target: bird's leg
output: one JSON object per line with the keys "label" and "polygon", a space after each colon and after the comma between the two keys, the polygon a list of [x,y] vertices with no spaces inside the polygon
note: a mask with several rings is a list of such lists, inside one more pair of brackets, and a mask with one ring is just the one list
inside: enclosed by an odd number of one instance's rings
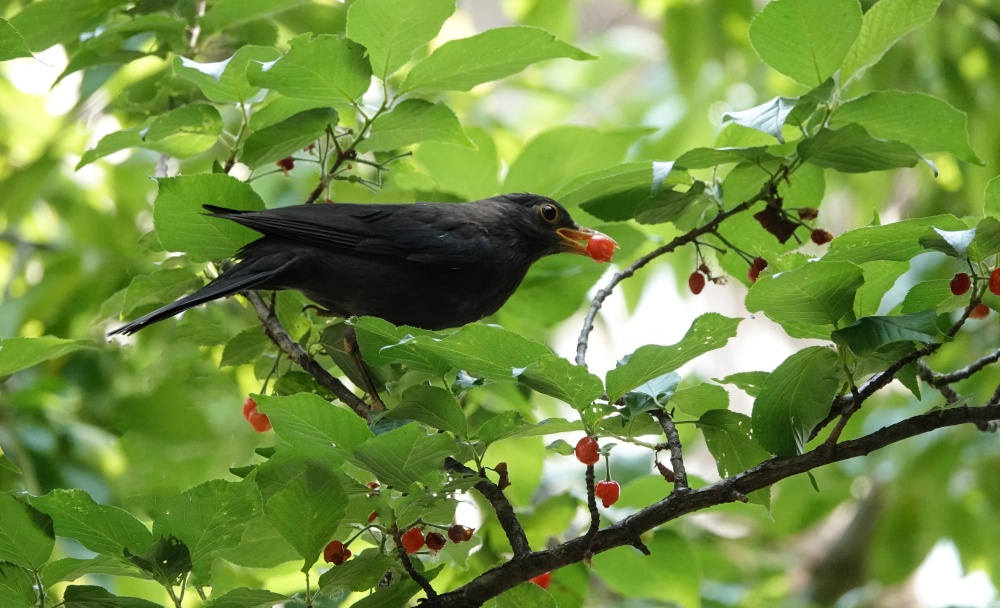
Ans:
{"label": "bird's leg", "polygon": [[384,411],[386,408],[378,393],[374,379],[370,370],[364,361],[360,351],[355,329],[349,326],[345,330],[343,337],[343,343],[346,352],[355,364],[359,371],[363,380],[365,391],[371,396],[372,402],[372,409],[376,411]]}

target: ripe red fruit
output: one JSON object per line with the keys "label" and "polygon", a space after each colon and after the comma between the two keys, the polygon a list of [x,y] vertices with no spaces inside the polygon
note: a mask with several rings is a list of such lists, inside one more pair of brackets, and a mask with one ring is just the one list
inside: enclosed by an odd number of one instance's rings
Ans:
{"label": "ripe red fruit", "polygon": [[595,491],[596,497],[601,499],[604,507],[606,508],[611,506],[617,502],[620,496],[620,486],[616,481],[602,480],[596,484]]}
{"label": "ripe red fruit", "polygon": [[695,295],[699,295],[704,288],[706,283],[706,277],[701,273],[696,271],[690,275],[688,279],[688,284],[690,291]]}
{"label": "ripe red fruit", "polygon": [[276,165],[285,171],[291,171],[294,167],[294,159],[290,156],[277,161],[276,160]]}
{"label": "ripe red fruit", "polygon": [[825,230],[821,229],[814,229],[811,233],[810,237],[813,242],[818,245],[823,245],[832,241],[834,237],[832,234]]}
{"label": "ripe red fruit", "polygon": [[418,551],[425,545],[425,540],[423,532],[417,527],[413,527],[402,534],[401,541],[404,549],[409,555]]}
{"label": "ripe red fruit", "polygon": [[985,305],[980,303],[970,312],[968,318],[973,319],[983,319],[987,317],[990,313],[990,309]]}
{"label": "ripe red fruit", "polygon": [[428,548],[429,549],[434,552],[439,551],[445,547],[447,542],[444,536],[438,532],[431,532],[426,535],[425,541]]}
{"label": "ripe red fruit", "polygon": [[587,241],[587,254],[598,262],[610,262],[613,256],[615,249],[619,247],[616,241],[605,235],[597,233]]}
{"label": "ripe red fruit", "polygon": [[267,416],[257,411],[257,404],[252,398],[248,397],[243,404],[243,414],[245,418],[250,424],[254,430],[260,433],[269,431],[272,427]]}
{"label": "ripe red fruit", "polygon": [[461,525],[455,524],[448,529],[447,534],[452,541],[452,542],[457,544],[463,542],[469,541],[472,537],[475,529]]}
{"label": "ripe red fruit", "polygon": [[594,465],[600,460],[599,447],[597,441],[587,435],[579,441],[575,448],[575,455],[580,462],[587,465]]}
{"label": "ripe red fruit", "polygon": [[352,556],[351,551],[345,547],[341,541],[336,540],[329,543],[324,550],[324,560],[328,563],[333,563],[335,566],[343,563]]}
{"label": "ripe red fruit", "polygon": [[534,583],[544,589],[548,589],[551,583],[552,574],[551,572],[547,572],[530,579],[530,582]]}
{"label": "ripe red fruit", "polygon": [[950,282],[950,288],[952,293],[957,296],[965,294],[969,289],[971,285],[971,277],[966,273],[957,273]]}
{"label": "ripe red fruit", "polygon": [[988,287],[991,293],[1000,296],[1000,268],[995,268],[991,273],[989,279]]}

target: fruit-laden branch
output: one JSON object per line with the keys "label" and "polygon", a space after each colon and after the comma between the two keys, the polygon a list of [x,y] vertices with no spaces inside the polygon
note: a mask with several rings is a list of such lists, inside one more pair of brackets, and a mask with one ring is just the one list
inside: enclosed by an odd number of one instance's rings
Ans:
{"label": "fruit-laden branch", "polygon": [[464,476],[476,477],[480,480],[473,486],[492,506],[499,522],[507,537],[513,551],[515,560],[531,554],[531,549],[525,533],[510,503],[504,494],[501,488],[494,484],[489,479],[466,466],[452,457],[445,458],[444,466],[447,471]]}
{"label": "fruit-laden branch", "polygon": [[783,479],[815,469],[824,465],[865,455],[906,439],[938,429],[964,424],[982,424],[1000,419],[1000,403],[979,407],[959,407],[933,411],[907,419],[860,438],[833,445],[823,445],[807,453],[788,459],[774,458],[747,471],[700,489],[682,493],[675,491],[664,499],[600,531],[591,539],[579,537],[548,550],[535,552],[524,558],[510,561],[481,575],[463,587],[422,603],[424,607],[447,608],[477,606],[513,587],[543,573],[583,560],[588,553],[597,554],[620,546],[631,545],[645,532],[687,514],[738,500],[747,494],[770,486]]}

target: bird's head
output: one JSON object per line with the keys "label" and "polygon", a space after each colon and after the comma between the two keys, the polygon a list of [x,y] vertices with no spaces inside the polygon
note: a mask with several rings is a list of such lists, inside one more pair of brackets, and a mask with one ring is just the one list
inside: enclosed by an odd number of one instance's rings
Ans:
{"label": "bird's head", "polygon": [[540,255],[565,252],[587,256],[599,262],[608,262],[618,245],[614,240],[598,231],[579,226],[559,203],[547,197],[530,194],[510,194],[502,196],[503,200],[517,208],[513,215],[518,216],[517,227],[538,249]]}

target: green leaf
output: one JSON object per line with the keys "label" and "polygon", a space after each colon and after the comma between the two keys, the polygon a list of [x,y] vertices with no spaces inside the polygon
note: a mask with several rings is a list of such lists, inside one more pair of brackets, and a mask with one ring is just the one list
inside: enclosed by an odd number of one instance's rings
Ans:
{"label": "green leaf", "polygon": [[438,336],[426,330],[404,326],[397,327],[386,321],[375,317],[361,317],[350,321],[355,329],[362,355],[368,364],[376,367],[396,362],[405,363],[412,368],[433,373],[440,376],[450,371],[452,366],[441,357],[415,345],[415,336]]}
{"label": "green leaf", "polygon": [[744,302],[749,312],[763,312],[767,317],[781,325],[790,336],[800,338],[813,338],[826,339],[844,317],[852,312],[855,294],[864,282],[862,270],[859,266],[845,262],[831,262],[823,260],[807,264],[794,270],[761,276],[750,290]]}
{"label": "green leaf", "polygon": [[698,554],[686,538],[674,530],[658,528],[651,537],[643,539],[653,556],[670,556],[671,577],[663,577],[663,565],[628,546],[619,547],[593,556],[593,574],[600,578],[608,587],[623,597],[651,599],[662,605],[693,607],[702,605],[701,592],[702,570]]}
{"label": "green leaf", "polygon": [[344,515],[348,500],[343,486],[333,473],[319,466],[309,464],[305,471],[290,481],[267,501],[265,510],[268,520],[272,522],[285,540],[294,547],[304,561],[302,571],[307,572],[321,555],[326,544],[332,539]]}
{"label": "green leaf", "polygon": [[763,448],[781,457],[790,457],[800,453],[807,442],[813,427],[825,418],[841,384],[839,359],[836,353],[828,348],[816,346],[806,348],[794,354],[784,361],[768,376],[754,404],[752,415],[753,436]]}
{"label": "green leaf", "polygon": [[954,231],[943,230],[933,227],[920,237],[919,242],[924,248],[941,252],[949,256],[963,260],[967,259],[967,252],[976,235],[976,228]]}
{"label": "green leaf", "polygon": [[755,129],[772,136],[781,143],[785,142],[782,129],[788,116],[795,107],[798,99],[778,96],[765,103],[746,110],[723,113],[722,118],[723,122],[730,120],[745,127]]}
{"label": "green leaf", "polygon": [[275,124],[264,128],[251,134],[244,143],[240,160],[252,169],[271,164],[301,150],[307,145],[321,137],[329,126],[338,124],[338,113],[331,108],[318,108],[301,112]]}
{"label": "green leaf", "polygon": [[445,361],[454,369],[464,370],[472,375],[496,381],[509,381],[515,379],[523,369],[528,367],[546,355],[552,355],[551,350],[543,344],[528,340],[515,333],[497,326],[476,323],[467,325],[447,336],[440,338],[425,334],[416,336],[412,341],[415,346]]}
{"label": "green leaf", "polygon": [[0,18],[0,61],[5,61],[17,58],[33,56],[26,41],[13,25],[5,19]]}
{"label": "green leaf", "polygon": [[952,215],[936,216],[903,220],[891,224],[862,227],[842,234],[833,241],[823,259],[827,261],[845,261],[861,264],[875,260],[887,260],[907,263],[915,256],[925,251],[919,240],[930,228],[935,227],[944,230],[963,230],[967,228],[965,224]]}
{"label": "green leaf", "polygon": [[901,262],[877,260],[860,264],[864,278],[864,284],[857,290],[853,307],[854,317],[859,318],[876,314],[886,293],[894,286],[897,281],[910,267],[909,262]]}
{"label": "green leaf", "polygon": [[351,5],[348,12],[346,29],[348,37],[366,48],[374,74],[383,80],[395,72],[407,62],[414,51],[429,42],[437,35],[446,19],[455,11],[455,0],[424,0],[417,2],[406,0],[358,0]]}
{"label": "green leaf", "polygon": [[28,4],[10,19],[10,23],[23,38],[32,51],[40,51],[60,43],[65,43],[77,40],[81,32],[83,32],[110,9],[124,3],[122,0],[75,0],[68,2],[61,0],[39,0]]}
{"label": "green leaf", "polygon": [[618,165],[623,161],[628,151],[640,137],[649,133],[648,129],[639,128],[604,131],[589,127],[560,126],[541,133],[528,143],[511,166],[504,183],[504,192],[528,192],[549,196],[562,186],[584,174]]}
{"label": "green leaf", "polygon": [[881,0],[872,6],[864,15],[860,32],[850,49],[841,66],[841,74],[845,83],[856,72],[876,63],[893,44],[905,34],[930,21],[942,0]]}
{"label": "green leaf", "polygon": [[264,203],[248,184],[224,174],[196,174],[158,179],[159,191],[154,203],[153,220],[159,242],[167,251],[182,251],[209,259],[224,259],[233,255],[237,249],[260,236],[256,232],[231,221],[207,216],[201,205],[211,204],[239,210],[264,210]]}
{"label": "green leaf", "polygon": [[101,575],[137,577],[142,575],[137,568],[123,560],[121,555],[113,557],[105,555],[101,555],[89,559],[65,558],[48,562],[41,571],[42,585],[47,588],[61,582],[71,582],[79,579],[87,575]]}
{"label": "green leaf", "polygon": [[1000,220],[993,217],[986,217],[979,221],[975,229],[975,236],[968,250],[969,259],[974,263],[981,263],[985,261],[990,257],[1000,252]]}
{"label": "green leaf", "polygon": [[657,224],[675,221],[685,216],[688,212],[701,206],[707,208],[709,201],[703,196],[705,189],[705,183],[697,180],[687,191],[664,190],[660,191],[638,204],[635,211],[635,217],[638,222],[644,224]]}
{"label": "green leaf", "polygon": [[552,197],[568,208],[579,206],[585,211],[605,221],[621,221],[632,219],[639,204],[653,194],[662,184],[670,173],[673,166],[672,162],[647,162],[640,162],[619,164],[582,175],[565,184],[553,193]]}
{"label": "green leaf", "polygon": [[[725,479],[748,470],[760,463],[770,459],[770,454],[754,440],[751,428],[751,419],[746,415],[722,409],[713,409],[704,413],[695,425],[704,433],[707,447],[715,460],[720,477]],[[770,508],[770,487],[766,489],[751,493],[748,497],[752,502]]]}
{"label": "green leaf", "polygon": [[267,414],[277,435],[292,445],[329,449],[331,445],[352,452],[374,436],[364,420],[344,406],[332,404],[317,395],[309,393],[301,393],[294,395],[282,397],[262,395],[253,395],[261,412]]}
{"label": "green leaf", "polygon": [[0,604],[7,608],[35,608],[39,599],[38,594],[35,589],[35,582],[31,570],[8,563],[0,562]]}
{"label": "green leaf", "polygon": [[121,309],[121,315],[131,315],[137,308],[144,307],[158,306],[171,302],[184,295],[188,294],[204,285],[204,281],[185,268],[160,268],[147,275],[140,275],[133,278],[125,294],[125,299]]}
{"label": "green leaf", "polygon": [[623,395],[628,418],[633,421],[639,414],[649,411],[665,409],[681,380],[680,375],[675,372],[669,372],[651,379]]}
{"label": "green leaf", "polygon": [[419,91],[425,93],[453,90],[466,91],[476,85],[506,77],[521,71],[529,65],[548,59],[569,58],[576,60],[588,60],[596,58],[560,40],[544,30],[532,27],[515,26],[491,29],[471,37],[447,42],[422,61],[416,64],[407,76],[400,88],[400,93]]}
{"label": "green leaf", "polygon": [[[486,130],[474,127],[465,129],[465,133],[477,148],[471,151],[466,144],[459,145],[434,141],[423,141],[414,154],[415,159],[425,168],[440,190],[451,193],[465,200],[477,200],[489,197],[497,192],[500,161],[492,135]],[[565,205],[564,199],[558,199]]]}
{"label": "green leaf", "polygon": [[145,131],[142,138],[145,147],[179,158],[187,158],[204,152],[215,145],[223,128],[222,118],[217,109],[211,105],[200,103],[179,107],[155,118]]}
{"label": "green leaf", "polygon": [[364,55],[364,48],[349,40],[326,34],[312,38],[308,33],[291,39],[289,51],[275,63],[266,65],[262,72],[247,71],[251,84],[269,89],[290,97],[324,102],[328,104],[353,102],[366,92],[371,82],[371,67]]}
{"label": "green leaf", "polygon": [[931,310],[938,314],[948,312],[964,306],[968,303],[969,295],[954,296],[950,287],[950,279],[931,280],[918,283],[909,290],[903,300],[900,311],[905,315],[917,313],[922,311]]}
{"label": "green leaf", "polygon": [[578,409],[588,406],[603,394],[604,388],[600,378],[587,371],[586,367],[572,364],[567,360],[553,354],[544,354],[535,362],[524,368],[516,375],[520,384],[539,392],[559,399]]}
{"label": "green leaf", "polygon": [[534,423],[527,422],[520,413],[508,410],[491,418],[478,429],[475,434],[476,438],[485,444],[489,445],[503,439],[515,437],[526,437],[565,432],[578,431],[582,429],[580,422],[570,422],[564,419],[558,418],[547,419]]}
{"label": "green leaf", "polygon": [[148,576],[165,586],[175,586],[180,584],[182,577],[191,572],[192,568],[191,554],[187,546],[179,539],[171,534],[167,534],[159,537],[148,550],[140,554],[134,553],[127,548],[123,549],[123,554],[127,561],[141,569]]}
{"label": "green leaf", "polygon": [[78,350],[95,348],[95,344],[85,340],[72,340],[45,336],[36,338],[24,337],[0,338],[0,378],[4,377],[47,361],[59,358]]}
{"label": "green leaf", "polygon": [[380,116],[375,120],[367,137],[361,141],[357,147],[359,152],[391,150],[426,141],[442,141],[472,148],[472,144],[465,135],[457,118],[450,108],[442,104],[436,104],[420,99],[409,99],[400,103],[389,112]]}
{"label": "green leaf", "polygon": [[484,608],[519,608],[529,606],[533,608],[560,608],[553,596],[536,584],[529,582],[518,585],[492,598],[483,604]]}
{"label": "green leaf", "polygon": [[253,327],[238,334],[233,338],[226,342],[219,365],[220,367],[235,366],[252,363],[258,360],[263,353],[271,348],[272,343],[260,327]]}
{"label": "green leaf", "polygon": [[834,342],[847,346],[856,355],[860,357],[870,354],[886,345],[898,342],[920,342],[925,343],[934,342],[937,338],[938,331],[936,326],[937,316],[933,310],[927,310],[913,314],[898,316],[872,316],[859,319],[852,325],[836,331],[831,335]]}
{"label": "green leaf", "polygon": [[924,93],[908,93],[900,91],[877,91],[843,103],[831,114],[830,127],[848,126],[853,123],[860,124],[875,138],[903,142],[922,152],[948,152],[971,163],[984,164],[971,147],[968,140],[967,115],[944,100]]}
{"label": "green leaf", "polygon": [[880,140],[870,136],[860,124],[850,124],[838,130],[823,128],[815,136],[802,140],[797,147],[798,152],[802,159],[815,165],[848,173],[859,173],[915,166],[921,159],[919,155],[911,146],[901,142]]}
{"label": "green leaf", "polygon": [[144,146],[142,132],[155,120],[151,118],[145,122],[141,127],[113,132],[101,138],[95,147],[87,150],[82,156],[76,167],[77,170],[99,159],[127,148]]}
{"label": "green leaf", "polygon": [[356,457],[367,466],[381,482],[402,491],[417,482],[426,482],[426,478],[432,473],[442,471],[444,459],[458,451],[455,442],[448,434],[435,433],[427,434],[417,423],[411,423],[378,436],[366,442],[355,451]]}
{"label": "green leaf", "polygon": [[0,493],[0,562],[6,562],[32,570],[40,569],[50,558],[54,544],[55,538],[52,518],[26,503],[7,493]]}
{"label": "green leaf", "polygon": [[805,85],[818,86],[837,71],[862,28],[862,13],[858,0],[777,0],[766,5],[750,24],[749,35],[751,43],[763,61],[776,70]]}
{"label": "green leaf", "polygon": [[145,525],[126,511],[114,506],[98,504],[83,490],[61,490],[57,489],[43,496],[28,498],[32,505],[52,518],[56,533],[60,536],[74,539],[93,552],[121,559],[125,547],[134,552],[144,552],[153,544],[153,538]]}
{"label": "green leaf", "polygon": [[749,147],[694,148],[683,153],[675,162],[676,167],[687,169],[696,169],[714,167],[720,165],[747,162],[757,165],[778,160],[777,156],[770,154],[764,146]]}
{"label": "green leaf", "polygon": [[984,194],[984,215],[993,217],[1000,218],[1000,176],[991,179],[986,188]]}
{"label": "green leaf", "polygon": [[764,382],[768,376],[770,372],[760,371],[750,371],[746,372],[738,372],[714,381],[724,384],[732,384],[752,397],[756,397],[759,393]]}
{"label": "green leaf", "polygon": [[159,604],[140,598],[117,596],[112,594],[102,587],[86,585],[70,585],[65,590],[61,607],[70,608],[159,608]]}
{"label": "green leaf", "polygon": [[319,577],[319,587],[324,590],[330,587],[345,588],[349,590],[358,592],[367,590],[375,587],[389,569],[396,563],[393,558],[376,550],[368,550],[339,566],[330,569]]}
{"label": "green leaf", "polygon": [[293,597],[277,593],[264,589],[259,589],[240,587],[228,591],[220,596],[212,598],[207,604],[209,608],[271,608],[276,605],[291,603]]}
{"label": "green leaf", "polygon": [[692,417],[699,417],[711,410],[726,410],[729,406],[729,393],[722,387],[714,384],[702,383],[691,387],[676,391],[669,401],[669,406],[675,408]]}
{"label": "green leaf", "polygon": [[174,71],[178,76],[195,84],[210,101],[222,104],[247,102],[260,92],[260,88],[249,83],[247,73],[249,67],[259,72],[258,64],[276,61],[281,55],[276,49],[268,47],[248,45],[239,48],[230,58],[218,62],[200,63],[182,56],[175,57],[173,64]]}
{"label": "green leaf", "polygon": [[262,513],[261,497],[252,476],[238,483],[213,480],[198,485],[166,504],[162,514],[154,518],[153,537],[165,537],[169,533],[182,541],[189,552],[194,575],[206,578],[215,556],[227,548],[238,545],[244,532]]}
{"label": "green leaf", "polygon": [[301,4],[305,4],[308,0],[221,0],[213,3],[210,8],[200,20],[201,24],[206,31],[213,31],[231,28],[235,25],[249,21],[264,18],[289,9]]}
{"label": "green leaf", "polygon": [[725,346],[730,338],[735,336],[741,319],[729,318],[716,313],[707,313],[698,317],[680,342],[670,346],[650,345],[642,346],[629,356],[626,362],[608,372],[606,382],[610,402],[615,402],[625,393],[656,377],[678,369],[686,363],[705,353]]}
{"label": "green leaf", "polygon": [[424,423],[433,428],[451,432],[461,437],[468,436],[467,421],[460,405],[453,395],[448,391],[439,387],[424,385],[417,385],[406,388],[403,393],[399,404],[387,413],[386,417],[396,420],[413,420]]}

